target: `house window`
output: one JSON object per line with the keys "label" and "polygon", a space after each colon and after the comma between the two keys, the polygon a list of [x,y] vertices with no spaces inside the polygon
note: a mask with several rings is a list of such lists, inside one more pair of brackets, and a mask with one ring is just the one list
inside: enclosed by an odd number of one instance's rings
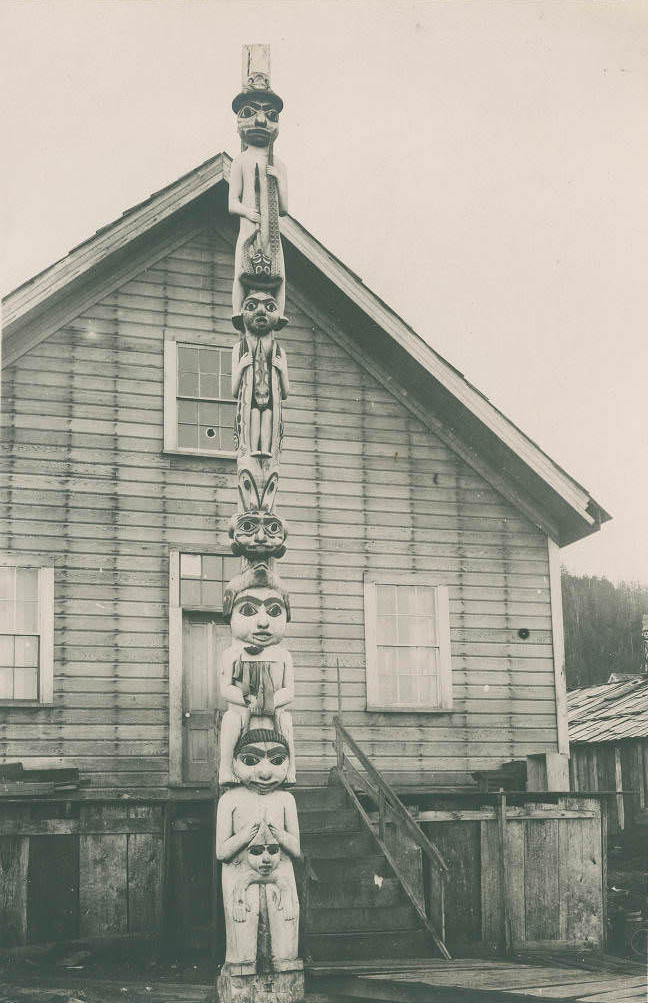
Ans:
{"label": "house window", "polygon": [[240,573],[241,559],[227,555],[193,554],[181,553],[180,558],[180,604],[183,608],[217,610],[222,610],[224,587],[230,579]]}
{"label": "house window", "polygon": [[53,568],[21,566],[3,564],[0,568],[0,702],[15,704],[51,703],[52,698],[53,672]]}
{"label": "house window", "polygon": [[231,347],[189,343],[167,340],[165,344],[165,448],[173,451],[210,455],[234,455],[234,426],[236,406],[231,394]]}
{"label": "house window", "polygon": [[365,619],[367,694],[367,709],[389,711],[408,710],[420,711],[449,710],[452,705],[448,594],[447,588],[422,576],[389,576],[367,575],[365,579]]}

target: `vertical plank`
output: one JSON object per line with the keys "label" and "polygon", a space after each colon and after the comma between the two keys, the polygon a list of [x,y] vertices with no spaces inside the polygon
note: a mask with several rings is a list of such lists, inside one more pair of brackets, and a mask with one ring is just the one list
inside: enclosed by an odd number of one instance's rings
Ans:
{"label": "vertical plank", "polygon": [[526,933],[528,942],[555,940],[560,937],[559,904],[559,852],[557,819],[529,820],[525,824],[525,862]]}
{"label": "vertical plank", "polygon": [[100,805],[82,805],[80,814],[81,832],[79,839],[79,923],[81,936],[100,936],[126,934],[128,927],[127,856],[127,834],[96,833],[91,830],[111,821],[117,822],[126,818],[127,810],[125,805]]}
{"label": "vertical plank", "polygon": [[637,787],[639,794],[639,810],[642,811],[646,808],[646,796],[644,770],[644,758],[642,749],[643,741],[640,739],[633,743],[633,749],[636,763],[635,767],[637,782]]}
{"label": "vertical plank", "polygon": [[27,938],[30,943],[76,939],[79,932],[79,838],[75,835],[31,836],[30,843],[28,878],[28,900],[27,904],[28,926]]}
{"label": "vertical plank", "polygon": [[603,909],[601,883],[601,836],[600,817],[595,818],[567,819],[558,819],[559,852],[560,940],[566,942],[587,942],[593,947],[601,946],[603,930]]}
{"label": "vertical plank", "polygon": [[163,856],[163,840],[161,836],[147,833],[135,834],[130,833],[128,837],[127,849],[128,859],[128,933],[145,932],[158,933],[161,919],[161,899]]}
{"label": "vertical plank", "polygon": [[481,887],[482,941],[492,950],[496,950],[500,947],[503,918],[501,908],[500,883],[500,867],[498,826],[496,820],[482,820],[480,824]]}
{"label": "vertical plank", "polygon": [[513,946],[522,946],[526,940],[526,908],[524,875],[525,871],[525,821],[515,821],[508,819],[506,827],[507,884],[511,935]]}
{"label": "vertical plank", "polygon": [[[422,823],[423,831],[437,845],[449,868],[445,898],[446,942],[453,955],[473,946],[482,939],[480,866],[480,823],[476,821],[457,821],[450,824],[445,822]],[[427,901],[432,902],[434,891],[430,878],[439,872],[437,868],[432,868],[426,858],[426,869]]]}
{"label": "vertical plank", "polygon": [[40,644],[39,671],[39,698],[41,703],[51,704],[53,700],[54,648],[54,567],[41,567],[38,572],[39,604],[39,622]]}
{"label": "vertical plank", "polygon": [[623,788],[623,782],[621,758],[620,750],[618,744],[614,748],[615,787],[617,793],[616,800],[618,824],[620,830],[625,829],[625,815],[624,800],[622,792]]}
{"label": "vertical plank", "polygon": [[25,836],[12,836],[10,837],[0,837],[0,944],[4,947],[16,946],[25,944],[27,937],[27,892],[29,849],[29,838]]}
{"label": "vertical plank", "polygon": [[509,892],[510,876],[507,872],[506,795],[503,790],[498,795],[496,811],[498,836],[498,847],[500,867],[500,889],[502,920],[502,941],[506,956],[510,956],[512,947],[511,926],[511,920],[509,908]]}
{"label": "vertical plank", "polygon": [[569,742],[567,720],[567,707],[564,634],[560,561],[560,547],[548,536],[547,541],[548,546],[552,635],[558,744],[557,751],[569,756]]}

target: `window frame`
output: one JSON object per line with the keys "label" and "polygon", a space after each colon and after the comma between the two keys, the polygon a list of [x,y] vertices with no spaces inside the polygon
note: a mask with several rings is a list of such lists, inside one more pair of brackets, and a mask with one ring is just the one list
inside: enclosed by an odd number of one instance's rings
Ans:
{"label": "window frame", "polygon": [[[366,676],[366,711],[389,713],[449,713],[453,708],[451,650],[450,639],[449,595],[447,585],[434,576],[424,573],[405,574],[382,572],[364,574],[364,601]],[[436,633],[438,640],[438,684],[439,702],[433,705],[411,704],[386,705],[379,700],[377,644],[377,608],[376,589],[377,585],[408,586],[421,586],[435,589]]]}
{"label": "window frame", "polygon": [[[234,450],[203,449],[178,445],[178,413],[177,400],[178,346],[219,349],[232,352],[232,343],[226,334],[216,338],[213,333],[197,332],[164,332],[164,423],[163,452],[168,453],[219,459],[235,459],[237,454]],[[234,403],[233,399],[227,399],[224,403]]]}
{"label": "window frame", "polygon": [[[0,566],[14,568],[29,568],[38,571],[38,621],[39,653],[38,698],[33,700],[24,700],[4,697],[0,698],[0,706],[7,708],[36,708],[53,705],[54,647],[54,566],[52,562],[52,555],[20,554],[5,553],[0,555]],[[15,633],[11,636],[26,636]]]}

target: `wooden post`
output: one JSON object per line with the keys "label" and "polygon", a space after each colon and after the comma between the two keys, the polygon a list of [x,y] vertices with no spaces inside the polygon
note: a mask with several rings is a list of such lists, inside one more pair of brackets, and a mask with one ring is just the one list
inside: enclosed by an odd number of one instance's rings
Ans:
{"label": "wooden post", "polygon": [[512,944],[510,910],[506,856],[506,794],[502,790],[498,793],[497,800],[498,836],[500,871],[500,891],[502,915],[502,927],[504,952],[507,957],[512,955]]}
{"label": "wooden post", "polygon": [[342,696],[341,677],[339,661],[339,658],[336,658],[337,689],[337,693],[338,715],[341,720],[342,714]]}
{"label": "wooden post", "polygon": [[615,789],[617,792],[616,799],[618,823],[619,829],[623,830],[625,826],[625,818],[623,788],[623,781],[621,757],[619,745],[614,747],[615,777]]}

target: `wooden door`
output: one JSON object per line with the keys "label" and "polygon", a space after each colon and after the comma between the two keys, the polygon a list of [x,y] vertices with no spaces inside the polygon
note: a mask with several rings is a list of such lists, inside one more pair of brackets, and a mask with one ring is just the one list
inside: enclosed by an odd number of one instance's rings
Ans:
{"label": "wooden door", "polygon": [[219,695],[218,684],[218,672],[221,653],[230,642],[230,628],[218,614],[189,613],[185,612],[183,616],[183,652],[182,659],[183,681],[182,689],[183,751],[182,776],[183,782],[194,783],[208,783],[213,780],[216,769],[216,731],[215,727],[216,711],[226,707]]}

